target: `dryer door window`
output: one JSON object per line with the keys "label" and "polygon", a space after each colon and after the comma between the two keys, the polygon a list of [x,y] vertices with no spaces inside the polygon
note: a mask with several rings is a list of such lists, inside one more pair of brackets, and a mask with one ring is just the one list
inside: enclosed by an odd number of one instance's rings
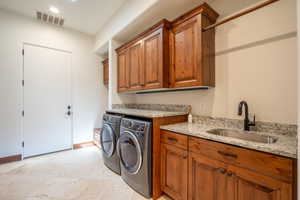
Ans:
{"label": "dryer door window", "polygon": [[102,130],[101,135],[101,139],[100,143],[102,148],[102,150],[107,157],[111,157],[113,154],[115,149],[116,137],[114,132],[112,128],[109,124],[104,124]]}
{"label": "dryer door window", "polygon": [[118,145],[117,146],[118,150],[118,154],[120,158],[121,162],[121,164],[127,171],[128,172],[132,174],[137,174],[139,171],[142,165],[142,159],[143,161],[142,154],[142,150],[139,142],[137,137],[133,133],[129,131],[124,131],[126,132],[122,133],[118,141]]}

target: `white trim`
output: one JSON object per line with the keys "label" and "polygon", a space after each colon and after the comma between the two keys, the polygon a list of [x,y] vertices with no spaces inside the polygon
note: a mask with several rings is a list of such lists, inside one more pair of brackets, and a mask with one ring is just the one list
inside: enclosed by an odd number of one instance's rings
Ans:
{"label": "white trim", "polygon": [[24,45],[28,45],[38,47],[49,49],[58,51],[72,54],[72,51],[61,49],[53,47],[51,47],[43,45],[36,44],[28,42],[23,42],[23,48],[24,46]]}

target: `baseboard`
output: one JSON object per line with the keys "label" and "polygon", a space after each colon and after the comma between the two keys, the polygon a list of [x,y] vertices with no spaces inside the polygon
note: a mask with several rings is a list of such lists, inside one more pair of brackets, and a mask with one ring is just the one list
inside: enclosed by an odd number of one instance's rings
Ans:
{"label": "baseboard", "polygon": [[2,164],[12,162],[18,161],[22,160],[22,155],[20,154],[16,155],[6,157],[0,158],[0,164]]}
{"label": "baseboard", "polygon": [[76,144],[73,145],[73,149],[78,149],[88,147],[95,146],[95,143],[92,141],[88,142],[87,142]]}

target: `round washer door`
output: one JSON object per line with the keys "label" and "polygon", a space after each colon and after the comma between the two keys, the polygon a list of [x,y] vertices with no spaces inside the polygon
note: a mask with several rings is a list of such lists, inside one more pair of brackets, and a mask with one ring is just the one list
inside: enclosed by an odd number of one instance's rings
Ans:
{"label": "round washer door", "polygon": [[100,145],[101,143],[102,150],[107,157],[111,157],[113,154],[115,149],[116,143],[116,136],[113,129],[112,128],[109,124],[104,124],[102,129],[101,136]]}
{"label": "round washer door", "polygon": [[128,172],[132,174],[137,174],[139,171],[142,165],[143,160],[141,147],[137,137],[133,133],[129,131],[125,131],[120,137],[118,141],[117,148],[118,154],[120,158],[121,164],[127,171]]}

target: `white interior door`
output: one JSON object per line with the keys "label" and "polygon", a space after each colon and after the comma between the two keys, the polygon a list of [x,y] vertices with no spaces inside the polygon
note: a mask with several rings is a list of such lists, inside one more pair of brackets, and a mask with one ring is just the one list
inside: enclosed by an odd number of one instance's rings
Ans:
{"label": "white interior door", "polygon": [[71,71],[71,53],[38,46],[24,44],[24,108],[23,127],[24,149],[23,156],[28,157],[63,150],[72,148],[72,124],[71,115],[67,114],[69,105],[71,106],[71,83],[70,79]]}

